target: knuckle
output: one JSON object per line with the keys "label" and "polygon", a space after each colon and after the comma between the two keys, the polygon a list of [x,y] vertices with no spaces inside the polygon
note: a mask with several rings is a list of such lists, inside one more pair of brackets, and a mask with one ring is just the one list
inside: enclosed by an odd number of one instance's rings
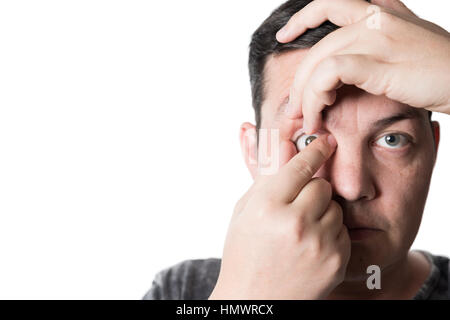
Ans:
{"label": "knuckle", "polygon": [[332,188],[330,183],[326,180],[322,178],[313,178],[311,182],[309,183],[313,183],[313,187],[314,186],[316,192],[323,194],[329,194],[331,198],[331,196]]}
{"label": "knuckle", "polygon": [[252,197],[252,195],[249,190],[248,192],[241,197],[236,203],[234,207],[234,211],[237,212],[238,212],[242,211],[245,207],[246,205]]}
{"label": "knuckle", "polygon": [[[394,45],[398,40],[393,35],[393,31],[392,22],[396,17],[389,13],[381,13],[379,21],[380,28],[371,29],[369,30],[370,34],[364,34],[365,38],[369,41],[377,43],[377,46],[384,49],[377,52],[377,55],[385,56],[386,55],[385,51],[390,52],[390,46]],[[388,15],[390,17],[384,17],[384,14]]]}
{"label": "knuckle", "polygon": [[300,224],[304,227],[308,222],[308,212],[304,212],[304,210],[301,210],[297,216],[296,215],[296,220],[298,224]]}
{"label": "knuckle", "polygon": [[282,214],[280,214],[273,219],[278,226],[280,226],[280,230],[279,234],[280,234],[282,238],[289,242],[299,243],[299,242],[304,240],[306,236],[307,228],[307,222],[302,215],[295,214],[289,210],[283,210]]}
{"label": "knuckle", "polygon": [[254,196],[255,195],[247,193],[237,201],[233,209],[233,214],[234,216],[239,215],[245,211],[248,205],[252,203]]}
{"label": "knuckle", "polygon": [[337,94],[335,90],[332,91],[324,92],[323,93],[321,97],[322,97],[322,103],[326,105],[330,106],[334,104],[336,100]]}
{"label": "knuckle", "polygon": [[279,206],[278,202],[272,197],[269,196],[269,198],[266,198],[264,202],[264,204],[259,212],[259,215],[262,216],[273,215],[278,213],[280,209]]}
{"label": "knuckle", "polygon": [[323,68],[329,72],[333,72],[336,73],[342,65],[344,59],[342,56],[338,55],[334,55],[325,59],[324,63],[323,64]]}
{"label": "knuckle", "polygon": [[269,184],[264,186],[260,189],[257,197],[260,202],[265,206],[272,208],[279,205],[279,202],[277,196],[277,191],[276,187],[272,184]]}
{"label": "knuckle", "polygon": [[322,255],[324,245],[323,240],[320,236],[316,236],[311,239],[310,246],[309,245],[311,256],[312,254],[313,259],[320,259],[320,258]]}
{"label": "knuckle", "polygon": [[344,269],[343,267],[345,264],[345,260],[344,255],[339,252],[337,252],[335,253],[329,257],[328,262],[329,266],[334,272],[338,274],[339,273]]}
{"label": "knuckle", "polygon": [[390,12],[383,10],[382,10],[378,13],[376,14],[380,15],[377,17],[380,19],[380,23],[383,27],[383,25],[390,26],[397,20],[397,16]]}
{"label": "knuckle", "polygon": [[307,230],[306,223],[304,216],[305,215],[302,215],[297,217],[294,221],[290,223],[290,232],[293,236],[296,242],[301,242],[305,238],[306,230]]}
{"label": "knuckle", "polygon": [[342,207],[334,200],[331,200],[330,203],[331,210],[338,215],[342,215],[343,213]]}
{"label": "knuckle", "polygon": [[343,222],[343,211],[341,207],[336,201],[332,200],[331,199],[328,211],[332,216],[333,223],[341,225]]}

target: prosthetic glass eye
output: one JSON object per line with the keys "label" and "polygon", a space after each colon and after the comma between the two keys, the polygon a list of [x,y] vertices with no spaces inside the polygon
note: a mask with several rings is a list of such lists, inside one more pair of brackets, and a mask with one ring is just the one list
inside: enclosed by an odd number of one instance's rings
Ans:
{"label": "prosthetic glass eye", "polygon": [[304,149],[305,148],[319,136],[315,134],[311,135],[303,134],[301,136],[297,138],[296,143],[297,150],[300,151]]}

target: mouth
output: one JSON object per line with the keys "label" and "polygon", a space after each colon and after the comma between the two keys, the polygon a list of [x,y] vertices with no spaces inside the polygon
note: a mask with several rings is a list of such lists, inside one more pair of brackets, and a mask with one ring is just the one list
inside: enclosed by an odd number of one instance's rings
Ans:
{"label": "mouth", "polygon": [[[376,236],[380,234],[383,230],[377,227],[381,225],[377,220],[373,219],[377,215],[360,208],[358,210],[354,208],[350,208],[346,205],[345,201],[342,202],[341,198],[336,198],[336,200],[341,206],[343,210],[344,219],[343,223],[347,228],[350,239],[352,242],[356,242],[365,240]],[[371,219],[367,218],[372,215]],[[366,213],[364,215],[360,212]],[[363,219],[363,216],[367,217]]]}
{"label": "mouth", "polygon": [[369,228],[364,228],[348,228],[348,230],[349,236],[352,242],[361,241],[372,237],[377,235],[381,230],[377,229]]}

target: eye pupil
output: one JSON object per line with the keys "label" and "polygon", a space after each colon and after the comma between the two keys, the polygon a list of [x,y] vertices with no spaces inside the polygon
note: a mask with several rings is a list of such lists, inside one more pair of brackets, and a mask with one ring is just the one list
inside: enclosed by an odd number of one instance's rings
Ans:
{"label": "eye pupil", "polygon": [[316,138],[315,136],[311,136],[309,137],[305,140],[305,144],[306,146],[308,145],[316,139]]}
{"label": "eye pupil", "polygon": [[390,145],[394,145],[395,144],[397,139],[396,139],[395,135],[389,135],[385,137],[385,141]]}

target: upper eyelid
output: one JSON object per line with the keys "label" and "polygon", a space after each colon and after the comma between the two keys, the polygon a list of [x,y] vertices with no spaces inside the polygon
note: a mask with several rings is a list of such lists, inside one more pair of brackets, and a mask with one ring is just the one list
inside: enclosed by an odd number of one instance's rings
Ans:
{"label": "upper eyelid", "polygon": [[[393,150],[397,149],[401,150],[402,149],[410,146],[415,144],[415,138],[414,138],[408,134],[397,132],[390,132],[392,133],[387,133],[383,134],[372,140],[371,139],[370,145],[375,147],[377,148],[381,148],[387,150]],[[378,145],[378,141],[387,135],[391,135],[389,134],[397,134],[402,136],[405,138],[405,142],[404,145],[403,145],[398,148],[387,148],[383,146]]]}
{"label": "upper eyelid", "polygon": [[386,132],[380,135],[376,136],[377,137],[373,139],[373,141],[377,141],[382,138],[388,135],[400,135],[406,138],[409,142],[413,142],[414,140],[412,136],[404,132],[397,132],[393,131],[395,132]]}
{"label": "upper eyelid", "polygon": [[398,145],[392,147],[388,147],[381,145],[378,144],[378,142],[381,138],[372,142],[373,147],[376,148],[382,149],[388,151],[398,151],[406,149],[404,148],[409,148],[413,144],[411,140],[407,137],[403,137],[405,138],[404,144]]}
{"label": "upper eyelid", "polygon": [[[411,143],[415,141],[415,139],[409,134],[404,132],[394,131],[389,131],[383,133],[379,135],[376,135],[375,138],[369,139],[369,141],[375,142],[387,135],[394,134],[396,134],[404,136],[407,140],[407,141]],[[297,142],[298,138],[299,138],[306,133],[305,132],[303,128],[299,128],[293,135],[291,141],[295,143]],[[320,130],[314,134],[313,135],[325,134],[324,130]]]}
{"label": "upper eyelid", "polygon": [[[299,139],[298,138],[305,134],[305,132],[303,128],[302,128],[298,130],[293,134],[291,141],[295,142]],[[321,130],[319,130],[319,131],[310,135],[316,135],[325,134],[325,132]]]}

